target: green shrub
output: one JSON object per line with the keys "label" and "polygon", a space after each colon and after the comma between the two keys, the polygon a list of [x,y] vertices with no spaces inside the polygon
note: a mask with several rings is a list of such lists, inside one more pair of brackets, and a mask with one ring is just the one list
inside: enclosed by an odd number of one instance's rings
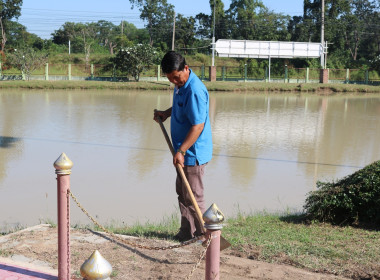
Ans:
{"label": "green shrub", "polygon": [[318,220],[324,222],[330,222],[336,224],[363,224],[380,225],[380,161],[377,161],[350,175],[336,182],[329,183],[317,182],[317,190],[310,193],[306,200],[304,207],[308,215],[311,220]]}
{"label": "green shrub", "polygon": [[209,56],[204,54],[198,53],[197,53],[194,58],[196,61],[201,62],[199,63],[205,65],[209,63]]}

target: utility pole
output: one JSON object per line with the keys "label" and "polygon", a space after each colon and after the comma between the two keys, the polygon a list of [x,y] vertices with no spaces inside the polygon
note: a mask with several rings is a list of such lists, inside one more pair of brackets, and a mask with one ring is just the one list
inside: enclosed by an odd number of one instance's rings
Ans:
{"label": "utility pole", "polygon": [[212,66],[215,66],[214,58],[215,54],[215,0],[214,0],[213,15],[213,29],[212,46]]}
{"label": "utility pole", "polygon": [[324,0],[322,0],[321,3],[321,44],[323,52],[321,58],[321,66],[324,70],[325,68],[325,51],[324,33],[324,22],[325,16],[324,18],[325,11],[325,7]]}
{"label": "utility pole", "polygon": [[124,22],[122,18],[121,25],[121,47],[124,48]]}
{"label": "utility pole", "polygon": [[174,51],[175,47],[175,30],[176,16],[176,12],[174,11],[173,27],[172,42],[172,51]]}

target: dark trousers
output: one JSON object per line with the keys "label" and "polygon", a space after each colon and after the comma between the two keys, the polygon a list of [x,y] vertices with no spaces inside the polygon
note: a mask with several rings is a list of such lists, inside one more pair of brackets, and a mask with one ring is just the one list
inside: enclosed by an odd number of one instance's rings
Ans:
{"label": "dark trousers", "polygon": [[[185,183],[183,181],[180,175],[177,170],[176,190],[178,197],[179,206],[181,214],[181,225],[180,232],[191,238],[198,235],[202,235],[202,229],[203,225],[200,224],[197,218],[195,209],[192,205],[189,194],[188,194]],[[183,169],[185,174],[201,212],[204,213],[206,209],[205,208],[203,179],[205,166],[207,164],[202,164],[204,165],[186,166]]]}

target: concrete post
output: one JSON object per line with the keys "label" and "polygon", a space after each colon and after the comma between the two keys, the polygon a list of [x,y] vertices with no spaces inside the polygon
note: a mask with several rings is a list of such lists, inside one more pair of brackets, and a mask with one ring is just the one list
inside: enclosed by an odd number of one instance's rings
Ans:
{"label": "concrete post", "polygon": [[244,80],[246,83],[247,79],[247,64],[244,64]]}
{"label": "concrete post", "polygon": [[58,212],[58,279],[63,280],[70,280],[70,220],[69,201],[70,179],[71,169],[73,165],[72,161],[71,161],[63,152],[55,162],[54,161],[55,172],[57,175],[57,196],[58,204],[57,202]]}
{"label": "concrete post", "polygon": [[225,81],[226,75],[226,68],[224,65],[222,68],[222,80]]}
{"label": "concrete post", "polygon": [[224,216],[222,212],[217,208],[216,204],[212,204],[206,211],[203,215],[203,219],[205,223],[206,233],[207,240],[211,237],[211,242],[207,250],[206,255],[206,259],[205,280],[220,280],[220,244],[221,230],[223,227],[222,223],[224,220]]}
{"label": "concrete post", "polygon": [[[365,84],[368,84],[369,82],[369,73],[368,69],[366,70],[365,71]],[[0,70],[1,72],[1,68]]]}
{"label": "concrete post", "polygon": [[0,77],[2,77],[2,63],[0,61]]}
{"label": "concrete post", "polygon": [[328,69],[320,69],[320,83],[328,83],[329,76],[328,73]]}
{"label": "concrete post", "polygon": [[265,82],[268,82],[268,67],[265,67]]}
{"label": "concrete post", "polygon": [[205,68],[203,64],[201,67],[201,80],[204,81],[205,72]]}
{"label": "concrete post", "polygon": [[309,67],[307,67],[306,70],[306,75],[305,82],[308,83],[309,81],[309,75],[310,74],[309,70],[310,72]]}
{"label": "concrete post", "polygon": [[157,65],[157,81],[160,81],[160,76],[161,74],[160,69],[161,71],[160,65]]}
{"label": "concrete post", "polygon": [[209,69],[209,80],[212,82],[216,81],[216,66],[210,66]]}
{"label": "concrete post", "polygon": [[285,66],[284,81],[286,83],[288,83],[288,67],[286,64]]}
{"label": "concrete post", "polygon": [[92,81],[94,78],[94,64],[91,64],[90,67],[90,75]]}
{"label": "concrete post", "polygon": [[48,74],[49,70],[49,65],[47,62],[45,65],[45,80],[49,80],[49,72]]}
{"label": "concrete post", "polygon": [[68,80],[71,80],[72,79],[71,74],[71,64],[68,64]]}
{"label": "concrete post", "polygon": [[345,83],[347,83],[348,85],[350,77],[349,76],[349,69],[346,69],[346,74]]}

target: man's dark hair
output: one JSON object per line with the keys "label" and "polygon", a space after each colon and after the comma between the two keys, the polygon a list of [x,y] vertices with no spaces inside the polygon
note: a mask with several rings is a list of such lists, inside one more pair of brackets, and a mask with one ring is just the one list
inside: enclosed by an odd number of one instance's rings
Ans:
{"label": "man's dark hair", "polygon": [[161,62],[161,67],[164,74],[168,74],[174,71],[181,71],[185,68],[186,62],[184,57],[174,51],[168,51],[164,56]]}

